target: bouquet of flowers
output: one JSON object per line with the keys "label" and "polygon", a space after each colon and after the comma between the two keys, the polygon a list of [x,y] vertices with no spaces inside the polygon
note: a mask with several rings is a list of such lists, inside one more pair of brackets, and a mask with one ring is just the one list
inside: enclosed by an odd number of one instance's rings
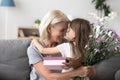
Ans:
{"label": "bouquet of flowers", "polygon": [[[110,58],[112,56],[117,55],[115,54],[120,54],[120,38],[119,36],[114,30],[105,28],[104,26],[95,26],[93,23],[91,26],[92,32],[90,36],[89,36],[90,38],[88,46],[87,44],[85,48],[87,48],[87,50],[86,61],[84,65],[93,65],[102,61],[102,60]],[[75,78],[73,79],[75,80],[84,80],[84,78],[77,77]]]}
{"label": "bouquet of flowers", "polygon": [[105,59],[111,58],[110,57],[120,53],[120,38],[115,31],[111,30],[112,29],[107,29],[103,26],[93,26],[92,24],[92,30],[93,30],[91,35],[90,36],[90,40],[88,46],[86,46],[87,50],[87,54],[86,63],[84,64],[89,65],[93,65]]}
{"label": "bouquet of flowers", "polygon": [[[120,54],[120,38],[118,34],[113,30],[106,27],[107,23],[108,22],[114,19],[117,15],[117,13],[112,11],[107,15],[109,16],[104,16],[102,17],[94,13],[90,13],[88,14],[92,16],[98,21],[98,25],[96,26],[95,24],[91,24],[91,28],[92,32],[90,36],[89,36],[90,38],[88,46],[87,44],[85,48],[87,48],[86,60],[84,65],[93,65],[102,61],[103,60],[110,58],[112,56],[117,55],[115,54]],[[85,78],[75,77],[74,80],[85,80]]]}

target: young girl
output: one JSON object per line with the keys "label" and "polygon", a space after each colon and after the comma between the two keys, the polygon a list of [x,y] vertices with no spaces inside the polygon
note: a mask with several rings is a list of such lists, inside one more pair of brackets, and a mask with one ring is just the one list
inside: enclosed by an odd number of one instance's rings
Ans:
{"label": "young girl", "polygon": [[[38,49],[42,54],[55,54],[59,52],[61,53],[63,57],[67,57],[79,59],[77,58],[80,58],[82,63],[83,61],[84,63],[86,53],[86,49],[85,47],[87,44],[89,40],[89,36],[91,31],[90,28],[90,26],[89,21],[88,21],[84,19],[80,19],[79,18],[72,20],[69,24],[68,29],[66,33],[66,38],[67,38],[69,42],[61,44],[55,47],[49,48],[45,48],[39,43],[37,39],[34,39],[33,42]],[[71,68],[67,70],[64,70],[61,72],[65,72],[73,70],[73,68]]]}

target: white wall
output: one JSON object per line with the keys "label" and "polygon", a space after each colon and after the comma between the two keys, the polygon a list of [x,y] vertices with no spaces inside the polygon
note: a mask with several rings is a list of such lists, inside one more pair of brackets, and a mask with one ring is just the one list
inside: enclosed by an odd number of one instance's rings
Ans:
{"label": "white wall", "polygon": [[[74,17],[80,17],[88,19],[92,21],[94,21],[94,19],[90,16],[87,14],[90,12],[95,12],[96,10],[94,9],[94,5],[92,4],[91,3],[92,0],[14,0],[16,5],[16,7],[12,8],[8,8],[8,14],[7,21],[8,23],[7,28],[8,26],[7,37],[10,38],[17,38],[17,31],[18,27],[23,26],[30,27],[28,26],[33,26],[34,24],[34,20],[38,18],[42,19],[42,18],[47,12],[51,10],[58,9],[64,12],[65,14],[69,14],[73,16]],[[110,24],[111,24],[111,28],[115,30],[120,34],[120,26],[119,28],[120,22],[119,23],[120,19],[119,12],[120,14],[120,8],[119,6],[120,0],[109,0],[108,2],[111,6],[112,10],[116,11],[118,13],[118,17],[113,20]],[[0,7],[0,38],[4,38],[5,36],[4,32],[5,30],[5,15],[6,17],[5,13],[7,10],[6,8]]]}

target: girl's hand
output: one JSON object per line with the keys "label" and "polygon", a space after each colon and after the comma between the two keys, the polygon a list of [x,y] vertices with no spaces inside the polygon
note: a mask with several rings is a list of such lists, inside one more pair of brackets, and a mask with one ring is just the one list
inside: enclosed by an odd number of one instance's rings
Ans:
{"label": "girl's hand", "polygon": [[33,38],[31,43],[35,45],[35,47],[38,42],[38,39],[34,38],[34,40]]}
{"label": "girl's hand", "polygon": [[68,58],[67,56],[66,61],[64,64],[63,62],[64,66],[62,66],[64,70],[65,69],[74,68],[75,69],[81,66],[82,65],[80,59],[70,58]]}

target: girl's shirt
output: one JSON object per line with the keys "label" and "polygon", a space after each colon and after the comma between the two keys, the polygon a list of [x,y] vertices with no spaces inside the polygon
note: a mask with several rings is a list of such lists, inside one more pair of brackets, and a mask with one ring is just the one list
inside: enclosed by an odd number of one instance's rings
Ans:
{"label": "girl's shirt", "polygon": [[63,43],[61,44],[57,46],[56,46],[62,55],[62,57],[72,57],[72,55],[70,47],[70,43]]}
{"label": "girl's shirt", "polygon": [[[63,43],[57,46],[56,46],[60,52],[63,58],[64,57],[68,57],[73,58],[72,55],[70,44],[71,43],[66,42],[68,43]],[[70,69],[65,70],[67,69],[63,69],[62,72],[68,72],[73,70],[73,68],[68,68]]]}

